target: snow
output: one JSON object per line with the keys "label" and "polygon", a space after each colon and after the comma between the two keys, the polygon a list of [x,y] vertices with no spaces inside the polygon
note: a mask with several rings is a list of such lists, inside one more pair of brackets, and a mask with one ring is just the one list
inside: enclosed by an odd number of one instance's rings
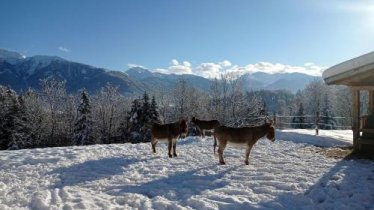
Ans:
{"label": "snow", "polygon": [[100,145],[6,151],[0,151],[0,209],[374,209],[374,162],[367,160],[350,160],[329,158],[310,150],[316,148],[313,144],[331,146],[352,144],[348,141],[352,136],[350,131],[323,131],[319,137],[314,136],[313,131],[297,130],[277,130],[275,143],[262,138],[252,149],[249,166],[244,165],[244,150],[228,146],[224,153],[227,165],[218,165],[218,157],[213,155],[213,138],[189,137],[178,142],[177,147],[178,158],[167,158],[167,144],[157,144],[157,154],[152,154],[150,143]]}
{"label": "snow", "polygon": [[353,134],[352,130],[319,130],[319,136],[315,135],[316,131],[313,129],[288,129],[290,130],[285,129],[277,133],[277,138],[295,142],[296,143],[304,143],[322,147],[341,147],[352,146],[352,140]]}
{"label": "snow", "polygon": [[26,61],[29,61],[31,64],[29,68],[28,66],[28,75],[30,75],[34,73],[36,69],[40,69],[45,67],[51,64],[51,62],[56,61],[65,61],[65,60],[59,57],[55,56],[48,56],[36,55],[38,56],[34,56],[26,58]]}
{"label": "snow", "polygon": [[323,72],[322,76],[324,79],[343,73],[351,70],[356,69],[363,66],[369,65],[374,63],[374,52],[370,52],[361,56],[351,59],[342,63],[336,65],[328,69]]}

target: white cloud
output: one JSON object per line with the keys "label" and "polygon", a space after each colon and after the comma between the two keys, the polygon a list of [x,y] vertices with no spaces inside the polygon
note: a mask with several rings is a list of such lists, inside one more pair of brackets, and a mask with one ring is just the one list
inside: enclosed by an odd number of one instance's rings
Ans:
{"label": "white cloud", "polygon": [[236,74],[241,75],[246,73],[263,72],[272,74],[277,73],[301,73],[316,76],[321,76],[322,72],[326,69],[326,67],[315,65],[314,63],[310,62],[304,64],[304,66],[294,66],[277,63],[274,64],[269,62],[260,62],[253,64],[249,64],[243,67],[238,66],[234,66],[227,71],[228,72],[232,72]]}
{"label": "white cloud", "polygon": [[170,66],[168,69],[170,73],[179,74],[192,74],[192,71],[190,67],[182,65],[176,65],[174,66]]}
{"label": "white cloud", "polygon": [[153,70],[153,72],[157,72],[165,74],[170,74],[170,71],[169,73],[168,69],[157,68]]}
{"label": "white cloud", "polygon": [[60,46],[59,45],[58,50],[65,52],[70,52],[71,50],[67,48]]}
{"label": "white cloud", "polygon": [[172,59],[171,64],[174,66],[179,65],[179,64],[178,60],[174,59]]}
{"label": "white cloud", "polygon": [[158,72],[166,74],[192,74],[191,63],[187,61],[185,61],[180,64],[177,59],[172,59],[171,62],[172,65],[170,66],[166,69],[160,68],[154,69],[155,72]]}
{"label": "white cloud", "polygon": [[233,64],[229,61],[227,60],[223,60],[225,61],[219,62],[219,66],[220,65],[224,67],[229,67]]}
{"label": "white cloud", "polygon": [[222,72],[223,67],[221,65],[213,63],[202,63],[198,66],[197,66],[194,72],[198,75],[208,78],[214,78],[219,76]]}
{"label": "white cloud", "polygon": [[127,63],[128,68],[133,68],[138,67],[146,69],[148,69],[144,66],[136,64],[130,64],[132,63],[128,64]]}
{"label": "white cloud", "polygon": [[217,63],[211,62],[202,63],[194,67],[193,67],[189,61],[184,61],[180,63],[177,59],[171,60],[171,65],[167,68],[157,68],[152,71],[168,74],[192,74],[200,76],[207,78],[215,78],[220,76],[221,74],[228,73],[232,74],[234,76],[240,76],[244,74],[249,73],[262,72],[271,74],[278,73],[301,73],[316,76],[321,76],[323,71],[328,67],[319,66],[312,62],[307,62],[300,66],[295,66],[284,64],[278,63],[274,63],[263,61],[252,64],[248,64],[244,66],[234,65],[229,61],[225,60]]}
{"label": "white cloud", "polygon": [[214,78],[219,77],[222,73],[226,73],[227,72],[229,67],[233,65],[232,64],[230,61],[226,60],[216,63],[202,63],[199,65],[194,69],[194,73],[200,76],[202,76],[208,78]]}
{"label": "white cloud", "polygon": [[185,66],[191,67],[191,63],[187,61],[184,61],[183,64]]}
{"label": "white cloud", "polygon": [[307,62],[303,64],[305,65],[303,66],[311,66],[315,64],[312,62]]}

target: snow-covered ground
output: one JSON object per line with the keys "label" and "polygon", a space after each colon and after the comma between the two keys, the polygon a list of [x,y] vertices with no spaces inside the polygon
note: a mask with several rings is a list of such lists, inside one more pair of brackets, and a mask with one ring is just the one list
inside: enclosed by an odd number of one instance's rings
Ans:
{"label": "snow-covered ground", "polygon": [[352,146],[352,142],[353,134],[352,130],[319,130],[319,136],[315,136],[316,132],[314,129],[290,129],[288,130],[282,130],[278,132],[277,138],[288,141],[292,141],[296,143],[304,143],[313,145],[317,146],[328,147],[339,147]]}
{"label": "snow-covered ground", "polygon": [[166,145],[157,145],[158,153],[153,155],[149,144],[123,144],[39,149],[12,151],[0,151],[0,209],[170,209],[374,209],[374,162],[367,160],[348,160],[332,159],[311,151],[314,143],[320,146],[350,145],[351,131],[324,131],[320,137],[313,136],[313,131],[295,130],[277,131],[277,139],[274,143],[262,138],[252,150],[250,166],[244,165],[244,149],[226,148],[225,153],[227,165],[218,165],[218,158],[213,155],[213,138],[201,139],[197,137],[180,140],[177,146],[178,158],[167,158]]}

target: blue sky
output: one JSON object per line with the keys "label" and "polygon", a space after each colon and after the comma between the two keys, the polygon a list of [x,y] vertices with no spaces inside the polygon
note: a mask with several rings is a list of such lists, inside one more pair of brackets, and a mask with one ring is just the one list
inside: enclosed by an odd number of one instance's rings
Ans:
{"label": "blue sky", "polygon": [[162,72],[193,73],[205,76],[213,76],[221,71],[251,71],[258,68],[268,71],[284,71],[293,70],[316,71],[374,50],[374,2],[366,0],[329,0],[281,0],[158,0],[121,0],[102,1],[92,0],[52,0],[38,1],[1,0],[0,15],[0,48],[21,52],[27,56],[38,55],[55,55],[75,61],[116,70],[125,70],[130,66],[139,65]]}

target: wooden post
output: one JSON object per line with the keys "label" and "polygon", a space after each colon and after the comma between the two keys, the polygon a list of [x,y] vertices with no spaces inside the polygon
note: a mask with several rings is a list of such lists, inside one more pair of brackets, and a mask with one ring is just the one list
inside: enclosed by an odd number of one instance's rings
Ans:
{"label": "wooden post", "polygon": [[369,107],[369,113],[367,114],[371,115],[369,114],[374,114],[374,92],[373,90],[369,90],[369,105],[368,109]]}
{"label": "wooden post", "polygon": [[352,89],[352,121],[353,139],[353,147],[354,151],[358,151],[359,150],[359,146],[357,142],[360,136],[360,130],[359,132],[360,126],[359,128],[360,122],[360,91],[358,90]]}
{"label": "wooden post", "polygon": [[319,135],[319,113],[317,110],[315,118],[315,125],[316,135]]}
{"label": "wooden post", "polygon": [[275,126],[276,122],[276,112],[273,112],[273,123]]}

